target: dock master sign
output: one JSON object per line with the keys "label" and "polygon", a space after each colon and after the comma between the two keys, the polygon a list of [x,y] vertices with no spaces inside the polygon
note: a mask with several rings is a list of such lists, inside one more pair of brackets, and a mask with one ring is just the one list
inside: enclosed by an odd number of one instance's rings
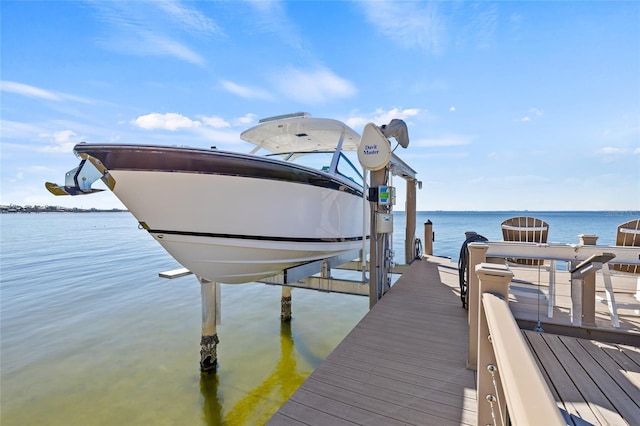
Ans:
{"label": "dock master sign", "polygon": [[380,170],[386,166],[390,160],[391,154],[390,142],[382,133],[378,126],[372,123],[368,123],[364,128],[358,150],[358,160],[365,169],[372,171]]}

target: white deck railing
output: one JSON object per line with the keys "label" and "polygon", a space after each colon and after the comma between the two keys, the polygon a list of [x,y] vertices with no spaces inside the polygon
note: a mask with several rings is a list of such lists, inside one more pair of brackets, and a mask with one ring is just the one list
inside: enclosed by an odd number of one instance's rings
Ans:
{"label": "white deck railing", "polygon": [[[630,247],[578,244],[538,243],[490,241],[485,243],[473,243],[469,245],[485,244],[486,250],[483,256],[479,256],[475,263],[469,262],[469,267],[473,268],[475,264],[483,262],[488,258],[523,258],[548,260],[550,264],[549,269],[549,294],[547,310],[547,316],[552,319],[556,300],[556,261],[564,261],[574,266],[592,257],[606,253],[616,256],[609,263],[616,264],[640,265],[640,247]],[[612,323],[615,328],[620,326],[617,312],[617,308],[608,265],[604,264],[598,267],[602,269],[606,299]],[[587,293],[582,292],[582,285],[578,282],[572,282],[572,293],[584,295],[581,299],[595,299],[595,274],[583,281]],[[640,299],[640,277],[638,277],[636,288],[636,298]],[[581,325],[582,313],[573,313],[577,321],[576,325]],[[573,306],[582,309],[582,301],[574,300]],[[593,312],[587,312],[587,318],[593,318]],[[596,236],[588,236],[592,238],[598,239]]]}
{"label": "white deck railing", "polygon": [[640,265],[640,247],[630,247],[595,245],[563,244],[554,243],[550,244],[542,243],[511,242],[487,241],[488,249],[485,256],[490,257],[523,258],[566,261],[569,262],[580,262],[585,260],[594,255],[605,253],[611,253],[616,255],[615,259],[610,263],[616,263]]}

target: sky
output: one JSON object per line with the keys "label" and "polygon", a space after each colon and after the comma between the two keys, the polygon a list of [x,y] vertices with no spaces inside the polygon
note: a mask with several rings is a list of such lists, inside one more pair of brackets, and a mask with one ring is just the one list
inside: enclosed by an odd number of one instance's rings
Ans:
{"label": "sky", "polygon": [[[640,210],[640,2],[594,1],[477,2],[457,1],[290,1],[0,1],[0,112],[1,204],[110,208],[125,208],[111,192],[79,197],[55,197],[45,190],[45,181],[64,183],[64,173],[79,164],[72,147],[81,141],[183,145],[247,152],[253,148],[238,135],[265,117],[301,111],[345,122],[360,133],[368,122],[382,125],[397,117],[407,122],[410,144],[406,149],[398,148],[395,153],[416,170],[423,187],[417,194],[417,210]],[[404,182],[397,177],[398,210],[404,210]]]}

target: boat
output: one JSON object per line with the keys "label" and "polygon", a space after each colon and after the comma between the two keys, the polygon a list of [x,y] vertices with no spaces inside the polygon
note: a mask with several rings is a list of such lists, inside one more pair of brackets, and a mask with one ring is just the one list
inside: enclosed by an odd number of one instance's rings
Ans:
{"label": "boat", "polygon": [[296,113],[264,119],[241,134],[241,139],[254,145],[253,151],[246,153],[178,146],[84,143],[76,144],[74,151],[81,161],[79,166],[67,173],[65,185],[46,182],[46,188],[55,195],[83,195],[105,190],[91,187],[99,179],[116,195],[149,234],[184,267],[200,278],[215,282],[234,284],[250,282],[276,275],[289,268],[331,258],[355,259],[359,256],[367,238],[368,210],[363,208],[364,184],[362,174],[347,154],[358,149],[360,134],[338,120],[312,117],[309,113]]}

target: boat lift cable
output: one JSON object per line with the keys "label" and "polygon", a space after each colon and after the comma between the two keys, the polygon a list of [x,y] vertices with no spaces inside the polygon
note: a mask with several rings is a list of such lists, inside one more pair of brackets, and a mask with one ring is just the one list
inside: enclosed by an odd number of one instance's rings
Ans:
{"label": "boat lift cable", "polygon": [[468,288],[469,284],[468,267],[469,255],[467,247],[471,242],[485,242],[489,240],[480,234],[474,233],[465,240],[461,248],[458,262],[460,291],[462,304],[463,308],[468,309]]}

